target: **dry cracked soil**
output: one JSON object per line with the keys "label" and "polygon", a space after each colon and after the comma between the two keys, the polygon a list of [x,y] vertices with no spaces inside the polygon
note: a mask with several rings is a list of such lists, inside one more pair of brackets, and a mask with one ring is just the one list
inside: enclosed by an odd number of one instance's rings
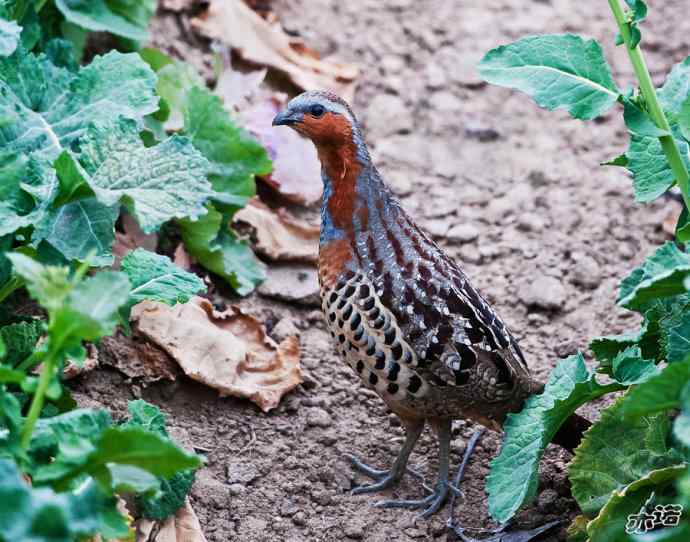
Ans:
{"label": "dry cracked soil", "polygon": [[[574,32],[600,39],[620,86],[632,84],[632,71],[623,51],[615,48],[612,20],[606,2],[555,0],[280,0],[272,4],[286,29],[301,36],[323,54],[357,63],[363,71],[353,107],[364,125],[376,162],[406,208],[463,267],[517,335],[535,374],[544,381],[558,358],[585,348],[590,337],[633,329],[637,321],[614,307],[618,280],[666,238],[660,226],[669,202],[640,206],[633,201],[630,179],[622,170],[597,165],[623,151],[627,140],[618,110],[587,124],[570,119],[565,113],[541,111],[524,95],[483,84],[474,68],[485,51],[528,34]],[[127,400],[142,396],[167,412],[173,436],[207,456],[206,466],[199,471],[190,497],[209,541],[251,542],[456,540],[445,528],[448,506],[429,521],[417,520],[415,511],[383,510],[371,506],[382,497],[418,498],[426,493],[417,479],[407,476],[398,488],[381,495],[351,496],[350,489],[364,480],[351,469],[343,454],[353,452],[382,468],[391,464],[404,432],[377,397],[360,386],[347,367],[336,358],[317,309],[272,301],[256,294],[243,303],[267,321],[273,334],[299,331],[305,382],[268,415],[248,402],[225,397],[189,380],[143,387],[113,370],[99,369],[75,383],[75,395],[83,406],[106,405],[118,415],[125,414]],[[651,2],[650,17],[644,24],[644,45],[655,80],[660,84],[669,68],[687,54],[690,38],[682,1]],[[538,500],[518,517],[519,525],[530,526],[556,518],[571,519],[577,511],[567,481],[568,454],[551,446],[542,463]],[[498,451],[501,435],[486,433],[471,460],[454,513],[465,526],[488,527],[484,485],[490,461]],[[412,462],[431,482],[437,465],[435,438],[427,431],[412,456]],[[474,426],[459,420],[454,425],[451,462],[457,467]],[[154,27],[154,43],[164,45],[175,38],[156,30],[166,26],[159,21]],[[546,536],[544,540],[565,540],[564,527]],[[197,57],[193,44],[178,46],[189,57]],[[583,412],[592,419],[598,413],[596,404]]]}

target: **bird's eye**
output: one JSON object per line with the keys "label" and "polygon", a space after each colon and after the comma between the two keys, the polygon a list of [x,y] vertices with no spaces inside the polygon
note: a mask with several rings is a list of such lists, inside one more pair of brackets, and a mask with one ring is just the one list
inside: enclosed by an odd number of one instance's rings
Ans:
{"label": "bird's eye", "polygon": [[320,104],[314,104],[309,107],[309,112],[313,117],[318,118],[322,116],[325,112],[326,110],[324,106]]}

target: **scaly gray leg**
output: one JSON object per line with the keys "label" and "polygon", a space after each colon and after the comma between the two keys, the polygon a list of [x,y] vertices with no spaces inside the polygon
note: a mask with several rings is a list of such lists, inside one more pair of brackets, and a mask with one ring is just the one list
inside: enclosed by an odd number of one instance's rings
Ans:
{"label": "scaly gray leg", "polygon": [[439,442],[439,468],[438,479],[436,487],[430,495],[424,499],[414,500],[390,500],[378,502],[375,506],[385,508],[425,508],[420,517],[426,518],[438,511],[445,501],[450,491],[456,492],[457,491],[449,482],[449,462],[451,431],[451,420],[437,420],[432,424],[437,433]]}
{"label": "scaly gray leg", "polygon": [[406,430],[406,439],[393,465],[390,470],[381,470],[370,467],[352,455],[347,455],[355,469],[378,481],[372,484],[360,486],[353,489],[352,494],[359,494],[375,492],[385,489],[397,484],[406,470],[419,477],[421,475],[407,469],[407,464],[410,455],[417,441],[423,430],[425,423],[424,421],[417,421],[401,420]]}

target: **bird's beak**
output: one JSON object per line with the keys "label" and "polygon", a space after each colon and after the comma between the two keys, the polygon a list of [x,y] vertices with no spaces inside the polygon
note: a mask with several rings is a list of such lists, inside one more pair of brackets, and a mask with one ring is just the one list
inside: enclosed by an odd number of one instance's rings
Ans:
{"label": "bird's beak", "polygon": [[302,121],[303,117],[303,114],[299,112],[294,112],[288,109],[286,109],[275,116],[272,122],[272,126],[280,126],[284,125],[288,126],[296,124]]}

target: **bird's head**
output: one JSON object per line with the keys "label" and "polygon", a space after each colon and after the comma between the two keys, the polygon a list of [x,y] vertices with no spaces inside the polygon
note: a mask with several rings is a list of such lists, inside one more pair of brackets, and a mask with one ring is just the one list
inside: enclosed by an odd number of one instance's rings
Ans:
{"label": "bird's head", "polygon": [[276,115],[272,122],[274,126],[288,126],[312,140],[318,150],[330,149],[352,145],[358,137],[358,131],[356,119],[346,102],[333,93],[321,91],[310,91],[301,94],[291,100],[287,105],[285,109]]}

